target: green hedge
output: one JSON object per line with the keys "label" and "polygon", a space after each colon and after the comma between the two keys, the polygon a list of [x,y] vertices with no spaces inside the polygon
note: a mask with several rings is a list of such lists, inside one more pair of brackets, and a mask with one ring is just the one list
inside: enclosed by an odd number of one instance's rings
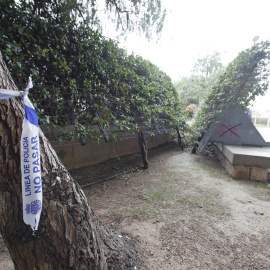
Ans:
{"label": "green hedge", "polygon": [[57,10],[39,15],[33,14],[33,2],[9,0],[0,3],[0,50],[7,65],[17,85],[22,90],[25,86],[29,76],[31,73],[34,83],[34,88],[30,91],[29,96],[37,110],[40,124],[61,125],[64,129],[65,125],[75,125],[80,134],[85,136],[87,124],[97,124],[107,128],[111,125],[117,126],[121,130],[132,132],[138,130],[139,126],[151,126],[153,121],[160,122],[183,129],[185,125],[185,119],[181,103],[169,76],[152,63],[136,55],[128,55],[126,51],[118,47],[118,43],[105,37],[98,31],[83,23],[71,17],[72,11],[63,3],[60,16]]}
{"label": "green hedge", "polygon": [[[256,124],[258,124],[267,125],[268,119],[268,118],[257,117],[256,120]],[[254,124],[255,120],[255,117],[252,117],[252,121]]]}

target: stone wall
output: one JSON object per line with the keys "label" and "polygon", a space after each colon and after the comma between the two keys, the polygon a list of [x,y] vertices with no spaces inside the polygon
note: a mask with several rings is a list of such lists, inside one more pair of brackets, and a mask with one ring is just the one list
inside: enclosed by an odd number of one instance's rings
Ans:
{"label": "stone wall", "polygon": [[[131,136],[128,138],[124,138],[120,141],[114,142],[107,142],[102,141],[98,142],[96,140],[88,141],[86,146],[81,146],[80,141],[64,141],[60,144],[59,142],[55,141],[51,142],[51,143],[59,157],[62,161],[65,166],[68,170],[102,162],[109,159],[129,154],[140,152],[140,149],[138,143],[138,136]],[[152,136],[147,137],[147,145],[148,149],[153,148],[166,143],[171,140],[171,133],[163,133],[163,134]]]}

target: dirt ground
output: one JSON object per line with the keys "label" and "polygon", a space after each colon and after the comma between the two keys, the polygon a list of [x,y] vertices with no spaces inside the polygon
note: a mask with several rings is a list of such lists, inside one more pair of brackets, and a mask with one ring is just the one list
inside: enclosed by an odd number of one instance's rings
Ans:
{"label": "dirt ground", "polygon": [[[228,269],[270,269],[270,258],[269,254],[270,246],[270,189],[257,183],[233,180],[221,166],[216,158],[182,152],[172,146],[168,145],[160,149],[156,149],[149,152],[150,166],[148,170],[142,170],[119,176],[111,180],[83,188],[90,204],[106,225],[120,233],[128,236],[136,242],[141,270]],[[80,184],[84,184],[99,180],[140,165],[141,161],[140,155],[132,155],[123,158],[73,171],[73,176]],[[0,270],[13,270],[8,251],[0,237]]]}

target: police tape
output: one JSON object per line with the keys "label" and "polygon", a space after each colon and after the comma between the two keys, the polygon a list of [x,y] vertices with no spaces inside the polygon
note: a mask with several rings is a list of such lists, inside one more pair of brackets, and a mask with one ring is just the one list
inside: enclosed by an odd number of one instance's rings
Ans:
{"label": "police tape", "polygon": [[42,207],[42,188],[40,164],[40,150],[39,145],[38,122],[37,114],[31,102],[28,97],[28,90],[33,87],[31,76],[30,77],[25,91],[16,91],[4,89],[0,89],[0,99],[7,99],[15,97],[21,97],[23,101],[25,112],[22,128],[21,143],[20,142],[21,150],[21,164],[22,186],[23,210],[23,219],[26,224],[30,225],[33,230],[37,230],[40,218]]}

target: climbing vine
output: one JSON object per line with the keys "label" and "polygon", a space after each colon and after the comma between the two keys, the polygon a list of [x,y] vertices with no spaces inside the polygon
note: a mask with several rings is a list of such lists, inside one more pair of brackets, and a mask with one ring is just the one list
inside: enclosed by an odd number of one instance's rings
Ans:
{"label": "climbing vine", "polygon": [[[149,126],[155,121],[182,129],[185,125],[185,119],[183,115],[182,107],[170,78],[155,65],[139,56],[127,55],[126,51],[118,47],[117,42],[102,36],[100,32],[92,29],[89,25],[77,19],[71,8],[62,12],[61,17],[58,13],[51,16],[31,12],[31,1],[16,1],[8,0],[0,3],[0,35],[4,38],[0,39],[0,49],[16,83],[21,90],[25,87],[27,78],[31,74],[35,85],[29,95],[38,111],[40,124],[44,126],[51,125],[64,128],[71,126],[75,128],[79,137],[96,136],[102,136],[88,133],[90,125],[97,125],[105,129],[111,126],[115,126],[120,130],[131,132],[138,130],[139,126]],[[114,140],[116,135],[112,134]]]}

